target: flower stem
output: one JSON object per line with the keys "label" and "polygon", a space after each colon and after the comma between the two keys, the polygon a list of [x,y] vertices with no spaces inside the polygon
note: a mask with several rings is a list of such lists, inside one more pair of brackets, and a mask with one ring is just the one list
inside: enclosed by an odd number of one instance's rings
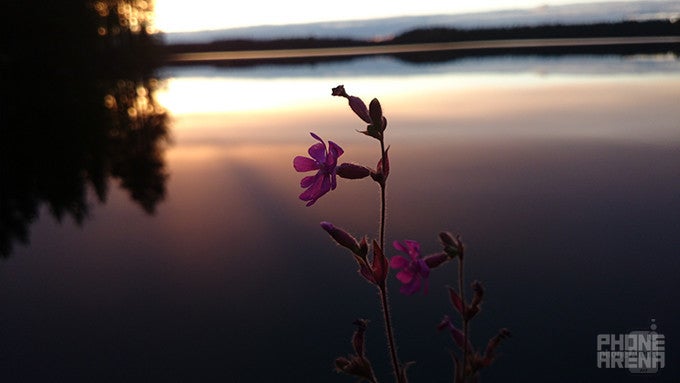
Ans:
{"label": "flower stem", "polygon": [[462,256],[459,259],[459,268],[458,272],[459,286],[459,292],[463,305],[464,310],[462,314],[463,332],[463,347],[462,370],[459,375],[461,377],[461,381],[465,383],[466,377],[467,361],[468,351],[468,324],[467,313],[468,305],[466,302],[464,291],[464,260]]}
{"label": "flower stem", "polygon": [[[381,198],[380,221],[380,229],[379,236],[381,249],[385,250],[385,239],[386,203],[386,177],[383,177],[380,183]],[[381,158],[383,166],[383,170],[386,163],[386,155],[384,141],[383,139],[380,139],[381,151]]]}
{"label": "flower stem", "polygon": [[[401,368],[397,354],[395,339],[392,326],[386,283],[386,280],[379,288],[380,295],[388,345],[390,355],[396,382],[403,383],[402,380]],[[386,197],[386,178],[384,175],[380,182],[381,199],[380,216],[379,241],[381,248],[384,252],[385,246]],[[387,163],[387,154],[385,151],[384,139],[380,138],[381,154],[381,160],[384,170]]]}
{"label": "flower stem", "polygon": [[388,342],[388,346],[392,363],[396,381],[398,383],[402,383],[402,378],[400,365],[398,359],[392,326],[387,293],[386,287],[379,287],[380,296],[381,300],[386,331]]}

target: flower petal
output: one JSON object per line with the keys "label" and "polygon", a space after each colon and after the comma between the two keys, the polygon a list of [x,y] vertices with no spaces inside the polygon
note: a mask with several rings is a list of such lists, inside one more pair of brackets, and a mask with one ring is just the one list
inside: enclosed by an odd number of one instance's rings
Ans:
{"label": "flower petal", "polygon": [[317,177],[319,173],[317,173],[317,175],[311,176],[307,176],[302,179],[300,183],[300,186],[303,188],[307,188],[312,185]]}
{"label": "flower petal", "polygon": [[319,198],[331,190],[329,176],[327,175],[319,175],[315,180],[313,184],[298,197],[304,201],[309,201],[305,206],[310,206],[314,204]]}
{"label": "flower petal", "polygon": [[322,143],[317,143],[311,146],[308,150],[309,155],[320,164],[322,164],[326,163],[326,148],[325,143],[321,142]]}
{"label": "flower petal", "polygon": [[400,288],[400,292],[406,295],[411,295],[417,292],[420,288],[421,284],[420,279],[416,278],[413,278],[410,283],[406,283]]}
{"label": "flower petal", "polygon": [[344,150],[338,145],[332,141],[329,141],[329,151],[326,164],[333,167],[335,167],[337,163],[337,158],[341,156],[344,152]]}
{"label": "flower petal", "polygon": [[418,242],[417,241],[409,240],[405,240],[404,243],[408,250],[407,251],[410,256],[414,261],[418,259],[419,258],[420,246]]}
{"label": "flower petal", "polygon": [[308,157],[296,156],[294,159],[293,164],[296,171],[301,172],[305,172],[315,170],[319,170],[320,166],[318,162]]}
{"label": "flower petal", "polygon": [[329,175],[330,179],[330,190],[335,190],[335,189],[337,185],[336,173],[332,173]]}
{"label": "flower petal", "polygon": [[419,270],[419,274],[424,278],[428,278],[430,273],[430,270],[426,263],[425,263],[423,259],[418,259],[417,262],[417,267]]}
{"label": "flower petal", "polygon": [[395,256],[390,259],[390,267],[396,269],[402,269],[407,267],[409,263],[407,259],[402,256]]}
{"label": "flower petal", "polygon": [[401,243],[400,242],[395,240],[393,243],[393,247],[397,250],[404,252],[408,252],[408,249]]}
{"label": "flower petal", "polygon": [[404,284],[408,284],[409,283],[414,279],[415,275],[414,273],[407,269],[403,269],[403,270],[397,273],[396,278],[401,282]]}

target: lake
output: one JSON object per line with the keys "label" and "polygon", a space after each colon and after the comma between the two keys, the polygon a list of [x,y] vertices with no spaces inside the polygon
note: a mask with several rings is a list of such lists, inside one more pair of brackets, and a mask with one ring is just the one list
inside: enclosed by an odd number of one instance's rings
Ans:
{"label": "lake", "polygon": [[[291,160],[314,144],[310,131],[344,148],[340,161],[376,166],[380,151],[377,141],[357,132],[366,125],[352,113],[345,99],[331,96],[331,88],[340,84],[367,102],[377,96],[388,120],[386,142],[390,147],[390,174],[387,186],[387,240],[419,240],[424,255],[441,251],[436,235],[444,229],[461,235],[466,247],[466,279],[482,281],[486,291],[482,310],[470,325],[474,345],[482,349],[499,328],[507,327],[513,335],[500,346],[498,360],[481,373],[481,381],[675,381],[679,378],[680,292],[680,60],[672,54],[627,56],[488,57],[416,65],[381,56],[309,65],[243,67],[183,66],[162,68],[156,99],[169,114],[171,143],[163,152],[166,194],[149,215],[118,182],[112,185],[104,203],[88,190],[89,213],[80,226],[68,216],[58,222],[44,205],[30,228],[29,242],[16,245],[10,257],[0,260],[0,381],[106,381],[349,382],[353,379],[333,372],[334,358],[352,353],[350,341],[355,318],[369,318],[367,352],[381,381],[391,381],[377,291],[357,274],[354,259],[327,236],[318,223],[328,220],[360,237],[378,235],[379,191],[373,181],[339,179],[337,188],[308,208],[299,198],[301,174],[294,171]],[[431,272],[428,294],[402,295],[393,271],[388,282],[400,359],[417,361],[409,371],[412,382],[451,382],[453,339],[435,328],[445,314],[457,319],[445,286],[456,284],[456,266],[453,262]],[[623,334],[651,329],[666,336],[665,366],[656,373],[632,373],[626,368],[598,368],[597,334]]]}

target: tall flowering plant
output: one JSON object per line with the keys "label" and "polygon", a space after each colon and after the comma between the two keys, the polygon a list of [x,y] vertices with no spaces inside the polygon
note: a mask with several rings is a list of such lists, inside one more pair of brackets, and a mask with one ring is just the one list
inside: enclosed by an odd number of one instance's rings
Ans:
{"label": "tall flowering plant", "polygon": [[[480,370],[494,362],[498,345],[509,336],[509,331],[504,328],[490,340],[484,350],[476,350],[471,341],[469,323],[480,310],[484,292],[481,282],[475,281],[471,284],[473,294],[469,300],[465,294],[464,267],[464,246],[460,238],[447,232],[438,233],[443,250],[422,257],[420,244],[414,240],[393,241],[392,246],[400,253],[388,259],[385,248],[386,185],[390,173],[389,148],[385,144],[385,132],[388,124],[380,103],[375,97],[368,106],[358,97],[347,94],[342,84],[332,89],[332,95],[346,98],[351,109],[367,126],[359,132],[378,141],[380,146],[380,155],[375,168],[353,163],[338,163],[338,159],[345,151],[333,141],[326,142],[314,133],[310,133],[316,142],[308,150],[309,157],[298,156],[293,159],[293,166],[297,172],[316,172],[301,179],[300,185],[304,190],[299,197],[308,207],[337,186],[337,177],[348,179],[359,179],[370,178],[378,184],[381,196],[378,238],[369,240],[367,236],[358,239],[345,230],[325,221],[320,224],[336,243],[348,250],[357,263],[359,275],[378,290],[387,340],[387,350],[391,361],[395,382],[407,383],[407,369],[411,363],[402,363],[398,356],[389,304],[387,283],[390,269],[396,270],[396,278],[401,284],[400,293],[408,295],[429,291],[428,281],[431,271],[450,261],[458,260],[457,288],[449,287],[450,302],[458,315],[458,321],[445,316],[436,328],[449,332],[459,352],[452,352],[455,368],[454,383],[478,382]],[[357,319],[354,323],[357,327],[352,337],[353,354],[335,359],[335,370],[359,378],[359,381],[378,382],[371,364],[365,353],[365,337],[368,321],[364,319]]]}

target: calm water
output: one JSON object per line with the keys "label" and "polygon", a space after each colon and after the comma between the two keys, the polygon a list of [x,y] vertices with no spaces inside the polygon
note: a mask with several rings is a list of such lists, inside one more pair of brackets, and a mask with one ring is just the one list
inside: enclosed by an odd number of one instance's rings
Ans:
{"label": "calm water", "polygon": [[[16,246],[10,258],[0,261],[0,381],[107,381],[348,382],[352,379],[332,372],[333,358],[351,352],[352,321],[359,316],[370,319],[368,352],[384,382],[389,373],[375,289],[360,279],[350,256],[333,244],[317,223],[326,219],[359,235],[376,235],[379,193],[372,182],[340,180],[338,188],[308,209],[298,200],[300,175],[292,169],[292,157],[303,154],[313,142],[309,131],[338,143],[346,151],[341,160],[375,166],[379,150],[376,142],[354,131],[365,128],[342,99],[330,96],[331,87],[341,84],[366,101],[378,96],[387,117],[392,171],[388,186],[388,238],[420,240],[425,253],[439,251],[435,234],[443,229],[462,234],[468,250],[467,278],[481,280],[487,289],[484,309],[472,326],[473,341],[481,348],[501,326],[513,331],[494,366],[482,372],[482,381],[675,381],[679,378],[680,282],[680,63],[674,56],[632,57],[495,58],[416,66],[380,57],[346,62],[305,66],[222,69],[210,67],[166,68],[158,100],[171,114],[173,143],[164,158],[169,175],[166,198],[150,216],[114,184],[104,205],[92,196],[90,215],[80,227],[68,218],[59,224],[45,208],[30,229],[30,244]],[[412,382],[450,382],[452,339],[434,328],[444,314],[453,314],[444,286],[455,283],[453,264],[432,273],[429,295],[400,296],[396,280],[391,279],[391,299],[401,359],[417,361],[411,370]],[[666,367],[657,374],[634,375],[625,370],[597,369],[596,334],[648,330],[652,319],[667,339]]]}

